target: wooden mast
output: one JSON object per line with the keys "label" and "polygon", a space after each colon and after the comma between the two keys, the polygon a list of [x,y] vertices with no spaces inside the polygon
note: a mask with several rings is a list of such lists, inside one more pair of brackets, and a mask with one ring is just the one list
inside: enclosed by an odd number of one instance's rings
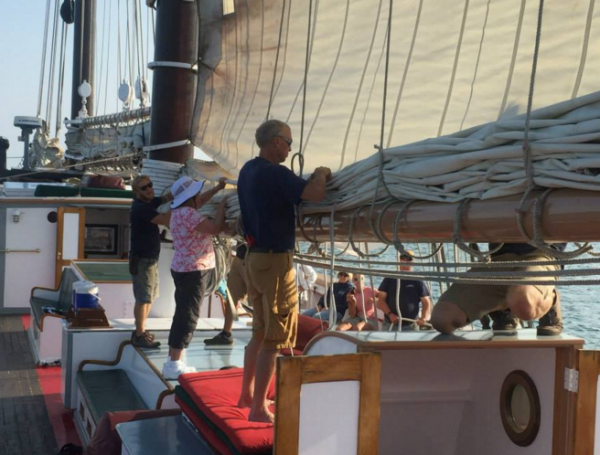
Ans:
{"label": "wooden mast", "polygon": [[75,11],[73,57],[72,90],[71,118],[76,119],[82,106],[81,102],[81,98],[78,93],[78,88],[85,79],[92,87],[92,95],[87,98],[87,103],[86,107],[90,116],[95,115],[94,106],[94,92],[95,88],[94,81],[95,53],[96,11],[96,0],[76,0],[75,5]]}
{"label": "wooden mast", "polygon": [[[551,242],[600,241],[600,212],[594,209],[600,206],[600,192],[565,189],[558,189],[551,193],[544,204],[541,221],[543,240]],[[526,242],[518,229],[515,210],[520,206],[521,194],[492,200],[472,200],[461,222],[461,239],[466,242]],[[451,242],[454,228],[454,222],[459,204],[420,201],[412,204],[402,215],[398,224],[399,239],[404,242]],[[330,215],[303,215],[305,237],[298,227],[296,235],[298,240],[313,239],[320,242],[330,242]],[[353,238],[355,242],[381,242],[370,227],[368,218],[370,206],[366,206],[354,219]],[[336,241],[348,241],[353,210],[335,212],[333,227]],[[388,240],[393,241],[393,229],[396,218],[404,205],[401,201],[386,210],[381,220],[381,230]],[[525,219],[525,229],[531,237],[533,230],[533,216],[535,199],[542,193],[536,192],[529,197]],[[376,226],[384,204],[379,204],[372,213],[372,221]]]}
{"label": "wooden mast", "polygon": [[[153,72],[151,131],[151,146],[159,146],[189,139],[196,92],[197,77],[196,72],[189,68],[178,67],[177,64],[195,64],[198,57],[197,49],[198,43],[198,9],[195,1],[170,0],[158,0],[157,7],[155,49]],[[150,151],[149,159],[183,163],[193,157],[194,148],[192,144],[178,146]]]}

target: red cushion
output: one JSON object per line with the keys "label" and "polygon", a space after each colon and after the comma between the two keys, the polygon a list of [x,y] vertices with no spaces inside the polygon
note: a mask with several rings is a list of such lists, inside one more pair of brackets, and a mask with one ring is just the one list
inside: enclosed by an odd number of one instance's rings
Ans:
{"label": "red cushion", "polygon": [[[237,405],[241,390],[243,370],[235,367],[236,369],[186,374],[179,377],[179,384],[193,402],[192,407],[177,395],[176,400],[184,412],[209,443],[220,453],[229,455],[234,454],[259,454],[272,453],[273,447],[273,424],[253,422],[248,421],[249,408],[240,409]],[[268,394],[271,400],[274,396],[274,380]],[[211,424],[217,427],[218,432],[211,428]]]}
{"label": "red cushion", "polygon": [[301,352],[303,352],[309,341],[319,333],[328,328],[328,323],[324,322],[319,319],[302,315],[298,315],[298,326],[297,339],[295,349]]}

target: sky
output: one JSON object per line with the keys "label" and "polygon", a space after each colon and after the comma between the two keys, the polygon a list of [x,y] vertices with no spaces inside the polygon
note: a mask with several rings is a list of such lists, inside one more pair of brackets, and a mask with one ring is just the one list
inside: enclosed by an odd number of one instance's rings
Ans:
{"label": "sky", "polygon": [[[0,17],[3,23],[0,42],[0,135],[10,140],[7,164],[9,168],[18,166],[23,156],[23,143],[17,141],[21,131],[14,126],[14,116],[37,116],[42,63],[46,9],[47,2],[51,3],[43,92],[40,116],[47,120],[50,111],[52,136],[56,131],[58,80],[58,70],[54,78],[52,108],[48,109],[52,28],[55,1],[62,5],[62,0],[0,0]],[[97,114],[111,114],[123,110],[117,96],[119,77],[129,79],[130,72],[136,78],[139,72],[148,79],[151,88],[152,74],[147,68],[147,62],[153,58],[153,31],[152,18],[143,0],[98,0],[97,4],[96,79],[94,90],[96,98]],[[126,42],[126,4],[130,5],[130,18],[134,15],[132,7],[134,1],[138,1],[141,6],[140,34],[143,42],[142,46],[132,45],[134,59],[129,59]],[[70,116],[71,103],[72,55],[74,26],[69,24],[66,44],[64,91],[61,118]],[[121,32],[121,65],[119,65],[119,23]],[[198,149],[196,158],[208,159]],[[64,125],[60,137],[64,142]],[[136,99],[133,108],[140,106]],[[59,30],[63,20],[59,18]],[[130,31],[135,27],[132,20]],[[130,34],[133,43],[133,30]],[[61,56],[58,50],[56,59]],[[120,2],[121,8],[116,7]]]}

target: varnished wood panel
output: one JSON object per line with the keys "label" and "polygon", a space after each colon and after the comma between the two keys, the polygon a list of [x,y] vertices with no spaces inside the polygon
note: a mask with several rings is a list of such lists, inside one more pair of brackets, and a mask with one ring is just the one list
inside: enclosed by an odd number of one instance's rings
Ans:
{"label": "varnished wood panel", "polygon": [[275,427],[274,450],[275,455],[298,455],[299,446],[300,404],[302,384],[343,381],[360,381],[359,411],[357,432],[358,442],[358,455],[377,455],[379,442],[381,356],[377,352],[345,355],[284,357],[278,358],[277,371],[277,393],[275,413],[276,418]]}
{"label": "varnished wood panel", "polygon": [[554,401],[553,434],[552,455],[572,455],[573,421],[576,396],[573,392],[568,392],[564,386],[564,377],[566,368],[576,368],[576,349],[561,348],[556,350]]}
{"label": "varnished wood panel", "polygon": [[302,380],[302,373],[303,361],[302,357],[278,358],[277,369],[277,397],[275,403],[275,410],[276,422],[274,432],[274,455],[297,455],[299,444],[300,404],[300,395]]}
{"label": "varnished wood panel", "polygon": [[580,350],[578,356],[579,387],[576,404],[574,454],[579,455],[594,455],[595,435],[595,427],[597,400],[597,390],[598,378],[600,374],[600,351],[588,351]]}
{"label": "varnished wood panel", "polygon": [[381,355],[372,355],[370,356],[361,356],[362,372],[360,392],[360,404],[358,430],[358,455],[377,455],[379,451],[380,396],[381,372]]}

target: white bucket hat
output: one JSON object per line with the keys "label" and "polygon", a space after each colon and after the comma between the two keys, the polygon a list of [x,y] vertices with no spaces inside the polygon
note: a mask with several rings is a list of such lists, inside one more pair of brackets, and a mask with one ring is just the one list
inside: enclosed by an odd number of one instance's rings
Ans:
{"label": "white bucket hat", "polygon": [[204,181],[196,181],[186,176],[180,178],[173,184],[171,188],[171,192],[174,198],[171,204],[171,208],[176,208],[178,207],[187,200],[192,197],[199,193],[202,189],[204,185]]}

